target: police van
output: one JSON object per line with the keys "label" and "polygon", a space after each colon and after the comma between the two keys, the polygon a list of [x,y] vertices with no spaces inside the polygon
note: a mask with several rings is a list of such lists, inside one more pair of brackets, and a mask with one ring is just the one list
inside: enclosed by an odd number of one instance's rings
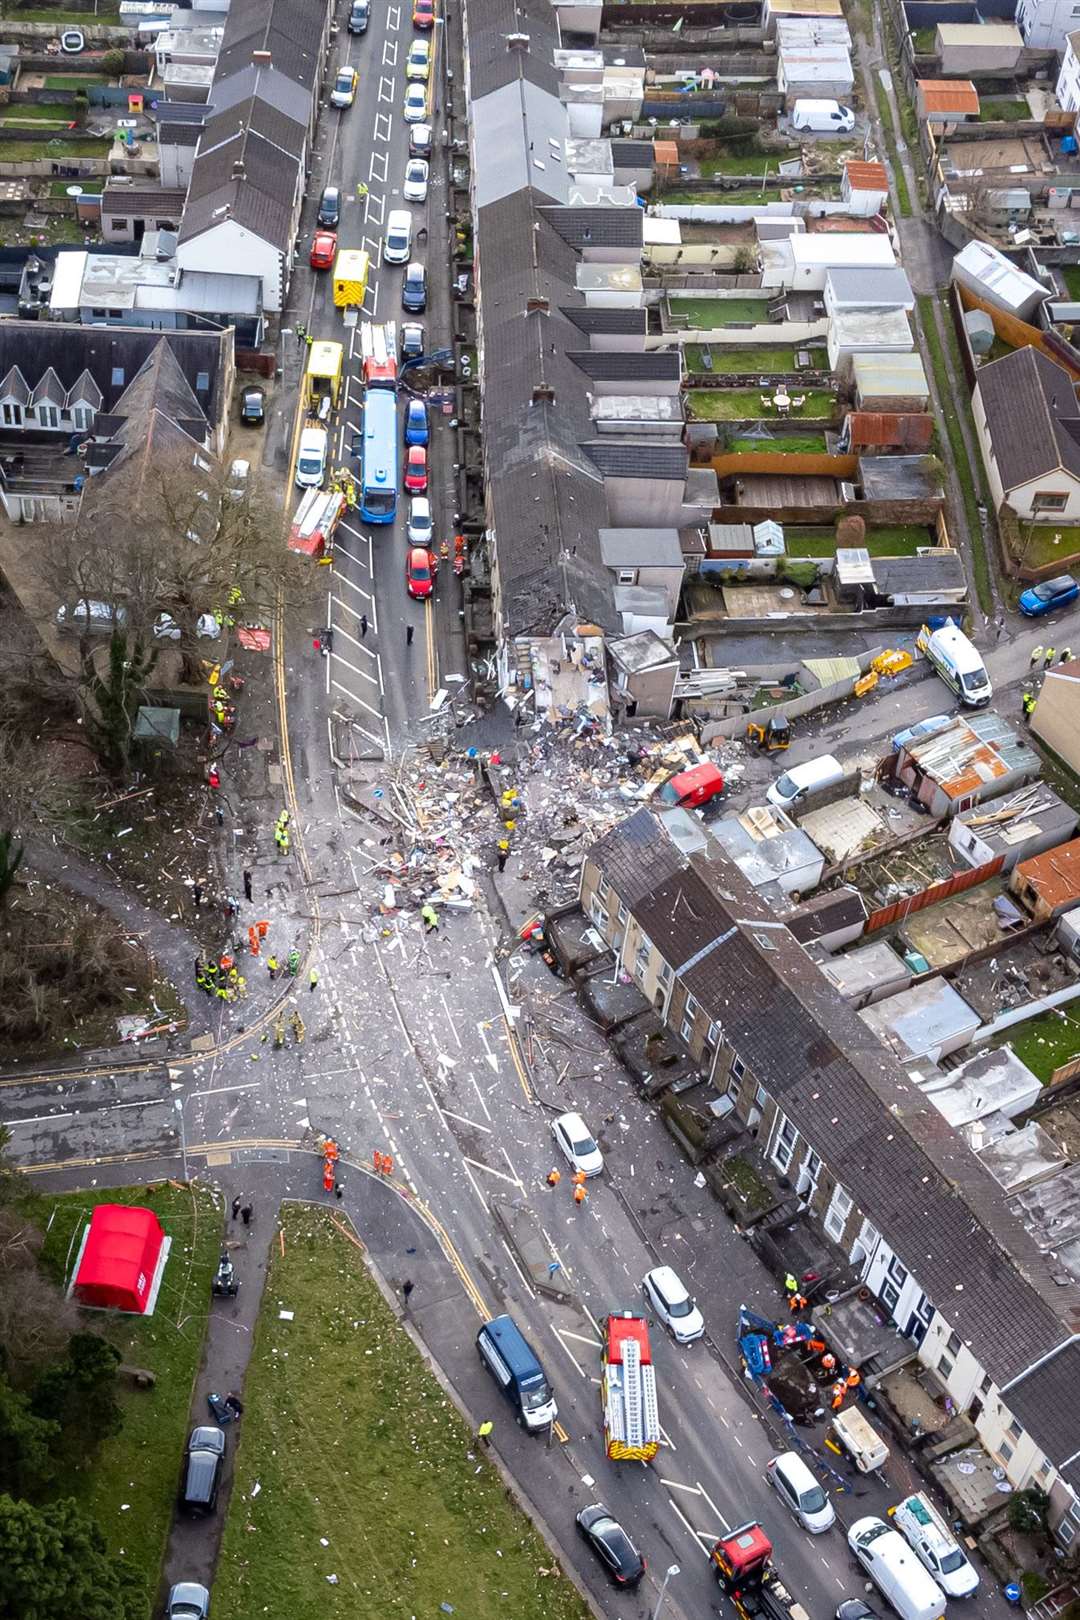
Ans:
{"label": "police van", "polygon": [[548,1428],[557,1418],[557,1405],[540,1361],[511,1317],[505,1313],[485,1323],[477,1335],[477,1348],[482,1361],[514,1408],[521,1424],[531,1430]]}
{"label": "police van", "polygon": [[904,1500],[892,1512],[892,1521],[948,1598],[962,1598],[972,1596],[980,1584],[978,1574],[962,1550],[941,1516],[924,1493],[915,1493]]}
{"label": "police van", "polygon": [[915,645],[965,706],[979,708],[987,706],[992,698],[992,686],[982,658],[973,644],[951,619],[947,619],[944,626],[931,632],[928,626],[923,626]]}

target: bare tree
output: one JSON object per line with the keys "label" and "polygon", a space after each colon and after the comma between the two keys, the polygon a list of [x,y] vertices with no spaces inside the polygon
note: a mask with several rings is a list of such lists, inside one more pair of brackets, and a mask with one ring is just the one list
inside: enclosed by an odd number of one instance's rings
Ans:
{"label": "bare tree", "polygon": [[79,1324],[78,1310],[63,1297],[56,1285],[38,1270],[37,1259],[42,1244],[41,1233],[24,1218],[15,1205],[0,1210],[0,1357],[17,1383],[63,1351]]}

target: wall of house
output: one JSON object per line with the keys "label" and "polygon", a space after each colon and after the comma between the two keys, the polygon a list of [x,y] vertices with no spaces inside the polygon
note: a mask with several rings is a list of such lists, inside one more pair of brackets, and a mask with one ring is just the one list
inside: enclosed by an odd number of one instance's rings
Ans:
{"label": "wall of house", "polygon": [[282,259],[276,248],[235,221],[227,220],[189,241],[180,243],[176,253],[181,268],[219,273],[231,265],[243,264],[246,274],[258,275],[261,280],[264,312],[274,314],[281,310],[285,289]]}
{"label": "wall of house", "polygon": [[607,498],[609,522],[612,527],[680,527],[685,486],[684,481],[607,476],[604,481],[604,491]]}
{"label": "wall of house", "polygon": [[1074,112],[1080,109],[1080,63],[1070,43],[1066,41],[1063,59],[1055,90],[1056,98],[1061,108],[1066,111]]}
{"label": "wall of house", "polygon": [[1075,28],[1077,21],[1072,0],[1019,0],[1014,19],[1027,47],[1038,49],[1063,50],[1067,34]]}
{"label": "wall of house", "polygon": [[[1050,527],[1057,523],[1070,524],[1080,520],[1080,479],[1062,470],[1057,470],[1040,478],[1010,489],[1007,493],[1008,503],[1022,522],[1036,521]],[[1036,497],[1051,494],[1065,496],[1065,505],[1051,510],[1043,504],[1036,505]]]}
{"label": "wall of house", "polygon": [[987,423],[985,410],[979,390],[976,386],[971,402],[973,419],[995,511],[1000,508],[1005,498],[1003,487],[994,454]]}
{"label": "wall of house", "polygon": [[1031,724],[1033,733],[1063,759],[1072,770],[1080,772],[1080,685],[1062,680],[1046,680],[1042,685]]}

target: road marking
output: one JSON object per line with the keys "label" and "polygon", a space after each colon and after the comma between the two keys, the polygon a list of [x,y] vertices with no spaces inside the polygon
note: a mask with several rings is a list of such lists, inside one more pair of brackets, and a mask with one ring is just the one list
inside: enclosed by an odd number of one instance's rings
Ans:
{"label": "road marking", "polygon": [[[339,553],[362,570],[370,572],[363,560],[355,556],[340,544],[339,540],[335,542],[335,554]],[[335,581],[342,580],[352,588],[358,590],[362,589],[339,572],[335,577]],[[368,595],[367,591],[361,591],[363,595]]]}
{"label": "road marking", "polygon": [[[373,140],[385,144],[389,144],[391,140],[391,119],[389,114],[377,112],[374,125]],[[386,155],[382,155],[384,164],[387,160]]]}
{"label": "road marking", "polygon": [[394,98],[394,79],[381,74],[379,82],[378,95],[378,102],[383,102],[392,103]]}
{"label": "road marking", "polygon": [[[377,719],[383,718],[378,709],[374,708],[356,693],[349,688],[344,686],[335,679],[329,683],[345,696]],[[373,737],[371,733],[364,733],[374,741],[380,741],[380,739]]]}
{"label": "road marking", "polygon": [[548,1322],[548,1325],[559,1343],[579,1374],[582,1380],[586,1380],[587,1375],[584,1369],[573,1354],[569,1347],[565,1342],[562,1334],[552,1323]]}
{"label": "road marking", "polygon": [[383,49],[382,65],[390,67],[396,67],[398,51],[398,46],[396,41],[384,38]]}
{"label": "road marking", "polygon": [[472,1165],[475,1169],[483,1171],[507,1182],[511,1185],[519,1187],[523,1191],[520,1181],[504,1173],[473,1159],[463,1156],[462,1162],[466,1165]]}
{"label": "road marking", "polygon": [[488,1134],[492,1134],[492,1128],[478,1123],[447,1109],[442,1108],[441,1105],[436,1104],[442,1114],[446,1117],[457,1120],[475,1130]]}
{"label": "road marking", "polygon": [[462,1048],[463,1043],[445,998],[444,994],[440,992],[440,996],[446,1017],[459,1048]]}
{"label": "road marking", "polygon": [[[363,640],[359,640],[346,630],[343,625],[338,625],[335,630],[335,635],[339,632],[355,646],[359,652],[370,658],[373,662],[377,661],[377,654],[372,651]],[[368,679],[375,679],[369,675]],[[355,618],[355,611],[352,616]]]}
{"label": "road marking", "polygon": [[661,1484],[667,1488],[682,1490],[692,1494],[700,1494],[700,1487],[696,1485],[690,1485],[683,1482],[672,1480],[662,1476],[658,1476]]}
{"label": "road marking", "polygon": [[699,1482],[698,1489],[701,1495],[708,1504],[714,1513],[724,1533],[729,1535],[730,1531],[730,1525]]}
{"label": "road marking", "polygon": [[702,1546],[702,1540],[714,1538],[707,1538],[700,1532],[696,1531],[686,1518],[674,1500],[669,1495],[669,1504],[695,1543],[708,1559],[710,1555],[709,1549]]}
{"label": "road marking", "polygon": [[[368,672],[361,669],[339,654],[335,652],[330,655],[334,662],[342,663],[361,678],[366,680],[374,685],[378,685],[376,678]],[[334,633],[344,633],[340,629]]]}
{"label": "road marking", "polygon": [[[365,225],[370,223],[375,226],[380,226],[384,223],[385,211],[385,199],[381,196],[369,193],[367,210],[365,214]],[[386,183],[388,160],[386,154],[373,154],[369,166],[370,179],[378,183]],[[382,173],[375,172],[381,163]],[[364,241],[373,240],[365,235]],[[377,260],[375,269],[381,261]]]}
{"label": "road marking", "polygon": [[603,1349],[603,1344],[602,1340],[594,1339],[590,1337],[575,1333],[570,1330],[562,1329],[565,1337],[572,1338],[579,1342],[596,1349]]}
{"label": "road marking", "polygon": [[401,10],[400,6],[389,6],[386,14],[388,30],[396,31],[400,28],[401,16]]}
{"label": "road marking", "polygon": [[474,1075],[470,1072],[469,1077],[481,1106],[487,1118],[491,1120],[492,1116],[478,1085]]}
{"label": "road marking", "polygon": [[463,1165],[466,1174],[473,1189],[486,1214],[490,1214],[489,1208],[486,1201],[468,1167],[468,1161],[462,1160]]}
{"label": "road marking", "polygon": [[530,1298],[535,1300],[536,1295],[524,1273],[522,1272],[517,1260],[505,1239],[502,1239],[502,1244],[516,1271],[522,1284],[528,1293]]}
{"label": "road marking", "polygon": [[674,1452],[678,1449],[661,1424],[660,1429],[660,1433],[665,1446]]}
{"label": "road marking", "polygon": [[45,1122],[50,1123],[77,1117],[75,1113],[71,1112],[44,1116],[38,1116],[26,1119],[8,1121],[11,1128],[26,1125]]}
{"label": "road marking", "polygon": [[522,1181],[511,1161],[505,1147],[501,1147],[504,1158],[512,1174],[513,1178],[523,1195],[525,1195],[526,1190]]}

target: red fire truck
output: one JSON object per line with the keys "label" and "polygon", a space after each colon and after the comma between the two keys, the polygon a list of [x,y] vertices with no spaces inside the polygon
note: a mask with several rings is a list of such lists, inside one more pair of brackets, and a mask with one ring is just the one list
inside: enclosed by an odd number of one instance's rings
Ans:
{"label": "red fire truck", "polygon": [[656,1393],[655,1373],[651,1358],[647,1327],[644,1319],[627,1312],[609,1315],[606,1322],[602,1367],[601,1395],[603,1404],[606,1449],[608,1457],[615,1460],[651,1460],[658,1450],[661,1436]]}
{"label": "red fire truck", "polygon": [[809,1620],[808,1613],[783,1584],[772,1566],[772,1543],[758,1522],[751,1521],[722,1536],[713,1546],[710,1556],[718,1580],[741,1620]]}

